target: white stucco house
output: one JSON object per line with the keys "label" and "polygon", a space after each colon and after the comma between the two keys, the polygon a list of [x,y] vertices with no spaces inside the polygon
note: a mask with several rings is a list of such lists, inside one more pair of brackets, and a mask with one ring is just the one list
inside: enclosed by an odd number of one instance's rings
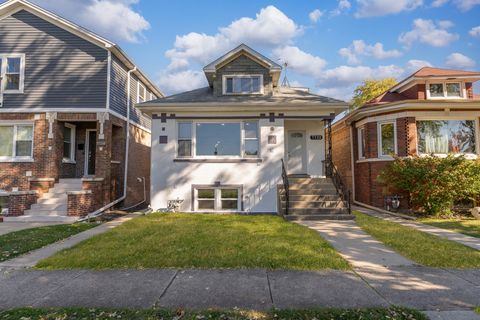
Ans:
{"label": "white stucco house", "polygon": [[[265,56],[242,44],[203,68],[208,83],[207,87],[162,98],[137,105],[140,110],[152,116],[151,171],[151,206],[155,211],[167,208],[170,202],[177,200],[181,203],[179,209],[184,212],[217,212],[278,213],[281,205],[278,195],[285,183],[290,190],[290,205],[311,214],[314,209],[324,208],[329,213],[339,213],[341,200],[330,180],[324,178],[327,174],[324,161],[329,159],[328,137],[326,128],[337,114],[347,109],[349,105],[342,101],[310,93],[308,89],[283,87],[279,84],[282,67]],[[318,193],[301,193],[300,188],[307,185],[326,192],[322,199]],[[282,159],[289,178],[282,180]],[[311,208],[309,203],[317,203]]]}

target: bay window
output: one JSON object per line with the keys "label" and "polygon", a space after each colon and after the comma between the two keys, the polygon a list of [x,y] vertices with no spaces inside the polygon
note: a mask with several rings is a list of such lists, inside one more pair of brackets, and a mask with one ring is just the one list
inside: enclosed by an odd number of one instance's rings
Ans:
{"label": "bay window", "polygon": [[259,75],[235,75],[233,76],[224,76],[223,85],[224,90],[223,91],[224,94],[257,94],[262,93],[263,80],[263,76]]}
{"label": "bay window", "polygon": [[177,154],[178,158],[187,157],[212,158],[227,158],[231,157],[238,158],[257,158],[259,155],[259,130],[257,121],[247,121],[243,122],[178,122],[177,143]]}
{"label": "bay window", "polygon": [[391,156],[396,153],[396,133],[395,122],[385,122],[383,123],[379,123],[378,128],[378,157],[387,157]]}
{"label": "bay window", "polygon": [[418,152],[421,154],[476,154],[476,129],[475,120],[424,120],[416,122],[417,126]]}
{"label": "bay window", "polygon": [[3,93],[19,93],[23,92],[24,84],[24,70],[25,56],[22,54],[0,54],[0,78],[2,79],[0,84],[2,88]]}
{"label": "bay window", "polygon": [[196,188],[194,191],[196,195],[195,197],[196,201],[195,207],[195,211],[241,211],[240,189],[237,187],[203,187],[201,188]]}
{"label": "bay window", "polygon": [[23,159],[31,159],[33,156],[33,125],[19,124],[0,124],[0,160]]}

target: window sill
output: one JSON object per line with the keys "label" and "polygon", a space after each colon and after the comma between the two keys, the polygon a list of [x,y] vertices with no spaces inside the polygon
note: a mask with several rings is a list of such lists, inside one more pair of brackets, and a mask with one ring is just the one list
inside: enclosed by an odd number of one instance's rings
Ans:
{"label": "window sill", "polygon": [[[468,160],[475,160],[479,158],[479,156],[475,154],[470,154],[456,153],[452,153],[449,155],[452,155],[456,157],[463,156]],[[440,158],[446,158],[449,154],[444,154],[434,154],[433,155],[434,156]],[[432,156],[432,155],[432,154],[419,153],[418,155],[421,157],[427,157]]]}
{"label": "window sill", "polygon": [[25,92],[22,90],[6,90],[2,93],[5,94],[22,94]]}
{"label": "window sill", "polygon": [[64,159],[63,158],[62,163],[69,164],[76,164],[76,161],[74,160],[68,159]]}
{"label": "window sill", "polygon": [[177,162],[185,162],[204,163],[259,163],[263,162],[263,158],[176,158],[172,161]]}
{"label": "window sill", "polygon": [[394,161],[394,158],[392,157],[382,157],[380,158],[370,158],[360,159],[356,161],[356,163],[360,163],[377,162],[385,162]]}
{"label": "window sill", "polygon": [[29,163],[34,162],[34,159],[32,158],[0,158],[0,163]]}

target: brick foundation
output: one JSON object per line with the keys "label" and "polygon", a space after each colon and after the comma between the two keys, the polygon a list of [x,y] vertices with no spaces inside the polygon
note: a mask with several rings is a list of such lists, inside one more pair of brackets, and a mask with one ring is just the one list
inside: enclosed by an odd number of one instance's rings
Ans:
{"label": "brick foundation", "polygon": [[95,203],[94,194],[89,189],[84,191],[76,192],[69,192],[67,198],[68,196],[68,216],[85,216],[90,213],[94,211]]}
{"label": "brick foundation", "polygon": [[24,211],[30,209],[32,204],[36,203],[38,195],[36,191],[20,191],[18,192],[4,193],[6,194],[2,195],[8,197],[8,214],[5,216],[20,216],[24,214]]}

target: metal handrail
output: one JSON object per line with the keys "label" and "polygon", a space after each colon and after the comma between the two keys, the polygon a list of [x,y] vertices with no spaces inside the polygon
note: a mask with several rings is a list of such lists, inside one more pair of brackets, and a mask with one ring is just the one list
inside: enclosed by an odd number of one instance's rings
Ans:
{"label": "metal handrail", "polygon": [[331,178],[334,185],[337,191],[340,195],[343,201],[347,202],[347,206],[348,214],[352,214],[351,203],[351,191],[346,188],[346,186],[343,181],[341,176],[336,167],[333,163],[332,159],[328,156],[325,162],[327,176]]}
{"label": "metal handrail", "polygon": [[285,202],[286,206],[285,211],[285,215],[288,215],[289,213],[289,184],[287,172],[285,166],[285,164],[283,159],[281,159],[282,169],[282,175],[283,184],[285,192]]}

